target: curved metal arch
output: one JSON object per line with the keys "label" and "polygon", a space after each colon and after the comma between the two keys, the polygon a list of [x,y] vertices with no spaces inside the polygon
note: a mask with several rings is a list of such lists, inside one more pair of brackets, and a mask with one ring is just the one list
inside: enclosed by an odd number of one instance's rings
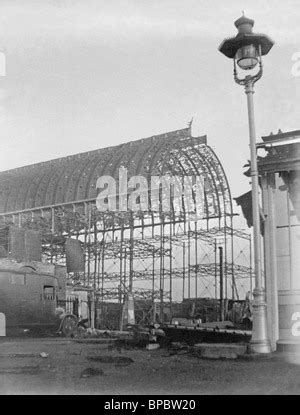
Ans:
{"label": "curved metal arch", "polygon": [[55,204],[63,203],[64,201],[64,197],[66,189],[67,182],[66,179],[66,174],[71,167],[72,175],[76,169],[75,167],[75,170],[73,165],[72,167],[72,162],[68,161],[63,167],[60,174],[55,186],[54,203]]}
{"label": "curved metal arch", "polygon": [[[213,200],[216,195],[218,209],[215,209],[217,215],[221,215],[221,210],[220,205],[221,207],[220,200],[220,196],[218,192],[218,189],[217,184],[213,175],[211,172],[211,167],[209,163],[207,163],[207,160],[203,157],[201,153],[196,151],[196,146],[191,146],[192,150],[196,152],[200,158],[202,166],[206,166],[207,169],[210,174],[209,178],[212,180],[214,188],[214,193],[213,191],[212,196]],[[209,217],[208,195],[206,191],[205,190],[205,193],[207,201],[207,216]],[[186,152],[183,154],[190,159],[191,159],[190,155]],[[206,173],[208,172],[203,172]]]}
{"label": "curved metal arch", "polygon": [[[122,153],[117,155],[117,157],[115,157],[111,172],[112,177],[117,178],[118,178],[117,171],[121,166],[122,165],[127,164],[123,162],[124,158],[128,160],[127,165],[128,167],[128,163],[132,163],[135,159],[139,149],[139,146],[136,144],[132,144],[131,147],[126,155]],[[122,164],[121,162],[122,160]]]}
{"label": "curved metal arch", "polygon": [[[192,139],[187,141],[178,141],[175,148],[171,152],[172,157],[185,175],[188,173],[180,158],[174,151],[179,151],[183,158],[188,159],[192,165],[194,174],[198,174],[200,167],[201,169],[201,173],[206,175],[210,174],[210,180],[212,180],[214,188],[213,196],[216,195],[217,199],[217,214],[221,217],[222,215],[221,202],[220,200],[222,195],[222,201],[225,207],[226,200],[222,191],[221,196],[219,193],[222,188],[220,189],[214,176],[212,173],[212,168],[220,179],[219,175],[215,168],[208,163],[206,159],[200,151],[197,151],[198,158],[200,162],[196,165],[190,154],[189,154],[188,150],[195,151],[196,146],[192,145],[191,140],[195,140],[195,138],[190,138]],[[174,172],[173,167],[169,164],[170,158],[163,158],[162,170],[164,170],[164,165],[168,162],[168,169]],[[209,206],[207,200],[208,196],[206,191],[205,194],[206,211],[209,215]],[[204,165],[207,169],[202,169]],[[216,211],[216,208],[213,209]]]}
{"label": "curved metal arch", "polygon": [[5,210],[16,210],[15,207],[15,202],[16,202],[19,191],[25,179],[25,176],[23,176],[20,181],[16,186],[11,186],[10,190],[7,197],[5,206]]}
{"label": "curved metal arch", "polygon": [[32,175],[28,178],[27,176],[23,182],[23,183],[27,185],[21,185],[16,199],[14,209],[17,210],[22,210],[25,208],[24,206],[26,199],[27,193],[30,186],[30,184],[33,178]]}
{"label": "curved metal arch", "polygon": [[[107,169],[105,173],[106,175],[110,175],[113,176],[112,170],[111,168],[113,164],[113,169],[115,169],[117,164],[122,157],[122,152],[121,154],[117,152],[113,152],[112,156],[109,161],[109,164],[107,163],[103,166],[102,171],[104,171],[104,169]],[[88,183],[85,179],[86,185],[87,186],[81,185],[81,181],[83,181],[83,178],[81,178],[78,183],[77,192],[76,191],[77,198],[82,199],[84,198],[87,193],[90,197],[91,187],[91,182]],[[81,187],[82,188],[85,187],[85,191],[81,191]],[[98,164],[101,165],[101,160],[99,160]],[[108,167],[109,165],[109,169],[108,171]]]}
{"label": "curved metal arch", "polygon": [[66,168],[62,171],[62,176],[57,184],[57,189],[62,189],[55,197],[55,203],[69,202],[68,197],[70,183],[82,172],[85,167],[87,163],[86,156],[79,156],[78,154],[74,160],[69,160],[66,164]]}
{"label": "curved metal arch", "polygon": [[[92,161],[88,159],[81,163],[81,169],[80,166],[77,166],[76,171],[77,174],[75,176],[74,174],[70,175],[69,179],[66,186],[65,201],[65,202],[69,202],[70,201],[75,200],[76,196],[77,188],[79,185],[80,179],[82,178],[82,174],[86,168],[87,163],[92,163]],[[98,163],[98,159],[96,155],[94,157],[93,163]]]}
{"label": "curved metal arch", "polygon": [[27,189],[24,199],[23,209],[30,209],[35,203],[35,197],[40,180],[40,179],[35,180],[34,177]]}
{"label": "curved metal arch", "polygon": [[[186,171],[184,167],[181,162],[177,159],[179,162],[180,167],[182,171],[186,174]],[[184,219],[186,219],[186,215],[185,206],[183,202],[183,213]],[[173,203],[171,207],[173,216],[174,216],[175,209]],[[171,170],[172,174],[174,170],[173,170],[172,166],[168,165],[169,168],[167,172],[168,172]],[[168,163],[170,159],[166,160],[165,158],[163,164]],[[162,212],[160,212],[161,217],[162,216]],[[172,156],[173,157],[174,157],[173,153]]]}
{"label": "curved metal arch", "polygon": [[230,214],[233,215],[233,207],[231,191],[228,180],[227,176],[218,156],[217,156],[215,152],[212,148],[208,146],[216,159],[218,162],[218,167],[221,169],[223,177],[226,183],[226,191],[228,192],[230,208]]}
{"label": "curved metal arch", "polygon": [[[208,161],[204,154],[203,156],[198,149],[199,148],[195,148],[195,151],[201,154],[206,163],[212,167],[217,175],[220,184],[222,184],[223,180],[225,180],[227,184],[227,180],[225,175],[221,176],[218,172],[216,168],[218,165],[218,167],[221,166],[221,163],[219,159],[215,159],[217,160],[217,163],[208,163]],[[225,195],[226,197],[226,191],[225,191],[221,188],[223,200],[224,208],[224,215],[226,212],[226,200]],[[213,155],[214,153],[210,147],[208,146],[202,148],[204,149],[202,150],[207,151],[207,149],[210,153],[210,155]],[[220,215],[222,212],[222,210],[220,210]]]}
{"label": "curved metal arch", "polygon": [[[148,146],[146,146],[143,149],[141,145],[140,148],[136,154],[137,155],[139,155],[139,157],[136,164],[135,171],[135,175],[140,175],[142,172],[143,163],[145,163],[145,158],[147,161],[147,156],[149,153],[151,154],[152,143],[149,142]],[[147,170],[147,166],[146,169],[145,169],[145,165],[144,168],[146,171],[148,174]]]}
{"label": "curved metal arch", "polygon": [[0,211],[5,211],[5,208],[8,196],[10,192],[9,181],[7,178],[5,178],[1,180],[0,185]]}
{"label": "curved metal arch", "polygon": [[[186,172],[187,174],[186,170],[178,157],[176,157],[176,154],[171,153],[173,158],[174,157],[177,160],[182,171],[187,175]],[[208,195],[204,194],[205,196],[205,202],[207,211],[208,211],[207,196]],[[164,159],[163,165],[169,162],[169,159]],[[193,162],[193,166],[196,173],[198,169],[197,168]],[[183,204],[184,214],[184,218],[186,218],[186,214],[184,205]],[[174,171],[173,169],[169,164],[169,169],[170,167],[172,172]],[[182,150],[180,149],[176,149],[180,151]],[[195,200],[194,201],[195,203]],[[174,207],[173,208],[174,210]]]}
{"label": "curved metal arch", "polygon": [[[207,146],[206,151],[208,150],[211,157],[215,159],[216,162],[212,163],[211,163],[217,175],[220,180],[220,185],[224,186],[224,182],[226,183],[226,187],[223,188],[225,189],[221,189],[222,191],[223,196],[224,200],[224,215],[226,215],[228,202],[229,202],[230,212],[231,215],[232,213],[232,203],[230,190],[227,178],[225,174],[225,172],[221,163],[219,159],[214,152],[211,147]],[[228,200],[226,200],[226,195],[228,191]],[[221,172],[218,171],[219,167],[221,170]]]}
{"label": "curved metal arch", "polygon": [[57,169],[53,169],[53,167],[51,163],[47,164],[46,162],[45,165],[45,170],[40,179],[35,193],[34,200],[34,206],[39,205],[37,206],[42,206],[46,204],[47,202],[46,198],[50,184],[53,179],[54,178],[52,177],[57,175]]}
{"label": "curved metal arch", "polygon": [[47,205],[56,204],[58,191],[58,187],[60,180],[61,174],[62,176],[64,169],[65,171],[66,166],[59,162],[55,169],[52,170],[48,185],[47,186],[45,190],[44,197],[44,203]]}
{"label": "curved metal arch", "polygon": [[[99,177],[103,174],[108,175],[109,173],[112,177],[116,178],[116,172],[117,168],[121,166],[121,160],[123,160],[124,155],[122,152],[118,152],[111,150],[111,155],[108,160],[104,164],[102,160],[98,160],[94,167],[91,171],[88,177],[86,189],[85,197],[91,197],[92,188],[97,179],[95,173],[98,167],[102,168]],[[130,159],[134,158],[134,153],[133,155],[129,153],[127,159],[130,163]],[[109,172],[107,168],[108,164],[111,167]],[[121,149],[124,145],[123,144],[119,146]],[[96,196],[96,186],[95,188],[95,198]],[[138,150],[135,148],[135,152]]]}
{"label": "curved metal arch", "polygon": [[[89,157],[91,153],[84,153],[81,155],[77,155],[74,160],[70,160],[69,165],[70,173],[67,179],[64,177],[61,182],[64,189],[62,197],[62,201],[66,202],[70,202],[75,199],[69,199],[69,195],[70,191],[70,186],[73,181],[76,181],[76,186],[83,177],[85,177],[84,173],[86,169],[89,165],[91,161]],[[77,191],[78,190],[73,185],[73,189]],[[59,203],[58,201],[55,203]],[[64,170],[67,171],[69,170]]]}
{"label": "curved metal arch", "polygon": [[[176,137],[176,139],[174,136],[176,132],[172,132],[167,135],[161,140],[160,144],[156,149],[151,158],[149,168],[149,176],[153,173],[155,173],[154,164],[158,162],[161,156],[160,152],[163,148],[167,149],[169,145],[173,145],[180,137]],[[185,136],[189,131],[188,127],[185,129],[180,131],[184,134],[182,135]]]}
{"label": "curved metal arch", "polygon": [[[151,167],[148,166],[147,167],[147,179],[149,184],[150,182],[152,173],[154,173],[155,172],[150,168],[153,167],[154,163],[158,161],[162,158],[165,160],[163,156],[165,153],[165,151],[168,151],[172,137],[170,138],[168,137],[167,139],[162,142],[161,141],[161,145],[157,146],[156,151],[151,155],[147,159]],[[173,204],[171,206],[172,216],[174,219],[174,208]],[[162,211],[160,208],[159,215],[161,219],[162,216]],[[155,171],[156,175],[161,172]],[[148,206],[151,206],[151,197],[150,200],[150,205]],[[161,155],[161,153],[163,149],[163,153]],[[159,207],[162,207],[161,203]],[[152,214],[151,212],[153,219],[153,211]],[[160,158],[157,157],[160,156]]]}
{"label": "curved metal arch", "polygon": [[[206,162],[206,159],[200,154],[202,153],[197,152],[198,156],[199,157],[201,162],[200,161],[199,168],[201,165],[201,167],[205,166],[207,168],[205,169],[201,168],[201,172],[206,175],[210,172],[210,180],[212,180],[215,192],[214,191],[213,196],[215,195],[217,196],[218,210],[217,214],[221,214],[220,204],[218,190],[216,183],[212,174],[211,173],[210,165]],[[207,192],[205,192],[206,202],[206,208],[207,214],[209,217],[209,209],[208,196]],[[189,159],[191,163],[193,161],[192,160],[190,156],[187,152],[183,152],[184,157]],[[194,163],[193,166],[194,164],[195,173],[197,173],[198,167],[196,167]],[[191,148],[194,152],[196,146],[191,146]],[[182,147],[181,152],[183,149]],[[215,207],[214,210],[216,211]],[[207,170],[207,171],[204,170],[208,169]]]}
{"label": "curved metal arch", "polygon": [[[215,208],[216,214],[216,216],[221,216],[222,214],[221,203],[221,199],[217,182],[212,172],[213,170],[213,166],[209,163],[208,163],[206,159],[202,154],[197,148],[193,148],[194,151],[200,158],[202,162],[206,167],[210,174],[210,179],[213,183],[214,188],[212,189],[214,190],[212,194],[208,195],[213,198],[212,199],[216,198],[217,200],[217,204],[218,208],[216,210]],[[221,195],[222,197],[223,199],[223,195]]]}
{"label": "curved metal arch", "polygon": [[[206,207],[208,214],[211,208],[220,214],[232,213],[232,207],[230,190],[227,179],[220,161],[209,146],[200,144],[196,138],[190,137],[190,129],[179,130],[107,149],[92,151],[71,157],[63,158],[16,170],[12,170],[10,174],[4,172],[6,184],[1,186],[2,192],[2,209],[6,211],[23,210],[27,208],[41,207],[45,205],[58,204],[68,202],[72,203],[90,196],[94,197],[96,192],[92,190],[96,172],[100,169],[105,174],[116,174],[116,170],[121,164],[127,166],[131,174],[140,174],[147,175],[148,179],[155,174],[159,174],[159,166],[168,164],[168,169],[176,173],[176,165],[183,174],[190,174],[189,170],[203,173],[211,184],[212,194],[205,192],[206,200]],[[125,151],[116,151],[118,148]]]}
{"label": "curved metal arch", "polygon": [[[49,183],[49,177],[51,174],[52,168],[51,164],[47,165],[46,163],[45,166],[46,168],[44,173],[40,179],[35,191],[33,199],[33,208],[35,205],[42,206],[45,202],[45,197],[46,189]],[[38,202],[39,199],[42,202]]]}
{"label": "curved metal arch", "polygon": [[[85,198],[89,198],[89,196],[92,196],[91,191],[94,176],[96,171],[100,164],[98,159],[96,156],[96,161],[91,169],[88,180],[89,186],[86,190],[85,197]],[[105,167],[108,162],[113,159],[113,152],[111,151],[107,151],[110,149],[105,149],[108,154],[108,157],[106,161],[102,164],[101,171],[101,176],[103,171],[104,172]],[[79,177],[77,181],[76,185],[74,189],[74,198],[75,200],[78,194],[78,188],[80,184],[81,177]],[[96,187],[95,189],[95,197],[96,195]]]}

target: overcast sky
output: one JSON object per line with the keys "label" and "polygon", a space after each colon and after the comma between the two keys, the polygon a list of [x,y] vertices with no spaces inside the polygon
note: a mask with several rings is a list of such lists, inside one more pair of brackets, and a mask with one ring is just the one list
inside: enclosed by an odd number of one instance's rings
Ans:
{"label": "overcast sky", "polygon": [[93,0],[0,0],[0,51],[5,53],[7,61],[6,76],[0,78],[0,170],[8,169],[116,144],[182,128],[194,117],[193,135],[207,135],[209,144],[215,149],[225,168],[234,197],[249,190],[248,179],[242,176],[242,166],[249,157],[246,99],[243,88],[235,84],[232,77],[232,63],[217,51],[222,38],[237,34],[233,22],[244,12],[255,21],[255,30],[269,35],[277,42],[265,60],[264,76],[256,85],[255,101],[257,138],[280,128],[284,131],[300,129],[300,78],[292,75],[292,55],[300,50],[300,0],[253,0],[249,1],[233,0]]}

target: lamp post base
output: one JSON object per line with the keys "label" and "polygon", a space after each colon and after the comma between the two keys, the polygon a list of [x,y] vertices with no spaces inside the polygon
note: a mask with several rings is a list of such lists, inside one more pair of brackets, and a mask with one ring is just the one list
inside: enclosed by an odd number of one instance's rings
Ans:
{"label": "lamp post base", "polygon": [[261,288],[255,288],[253,291],[253,295],[254,299],[253,304],[253,321],[252,338],[250,342],[250,351],[253,353],[271,353],[272,351],[270,343],[268,338],[267,319],[267,305],[265,301],[265,290]]}

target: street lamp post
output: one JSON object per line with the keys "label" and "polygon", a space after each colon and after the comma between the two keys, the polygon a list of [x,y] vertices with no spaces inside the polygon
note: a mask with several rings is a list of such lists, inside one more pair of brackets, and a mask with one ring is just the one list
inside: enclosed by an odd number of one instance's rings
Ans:
{"label": "street lamp post", "polygon": [[[236,83],[244,86],[247,99],[249,129],[250,145],[251,167],[253,228],[254,242],[255,276],[255,287],[253,291],[254,302],[253,303],[253,324],[252,337],[250,345],[252,352],[259,353],[270,353],[271,349],[268,337],[267,322],[267,308],[265,292],[262,280],[262,272],[261,249],[259,195],[259,187],[256,148],[256,140],[254,116],[254,106],[253,101],[254,85],[261,77],[263,72],[262,61],[262,56],[267,54],[275,43],[267,36],[263,34],[255,34],[252,30],[254,24],[253,20],[243,16],[234,23],[239,32],[235,37],[224,40],[219,47],[219,51],[229,58],[233,59],[234,67],[234,79]],[[238,74],[237,66],[243,71],[251,71],[258,66],[256,73],[247,74],[242,79]]]}

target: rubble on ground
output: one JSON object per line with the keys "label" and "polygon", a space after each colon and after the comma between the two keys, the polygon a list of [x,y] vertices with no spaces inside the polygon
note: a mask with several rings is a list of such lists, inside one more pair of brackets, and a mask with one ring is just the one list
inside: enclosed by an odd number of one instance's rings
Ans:
{"label": "rubble on ground", "polygon": [[95,368],[85,368],[81,373],[80,377],[83,378],[88,378],[90,377],[103,375],[104,373],[101,369]]}

